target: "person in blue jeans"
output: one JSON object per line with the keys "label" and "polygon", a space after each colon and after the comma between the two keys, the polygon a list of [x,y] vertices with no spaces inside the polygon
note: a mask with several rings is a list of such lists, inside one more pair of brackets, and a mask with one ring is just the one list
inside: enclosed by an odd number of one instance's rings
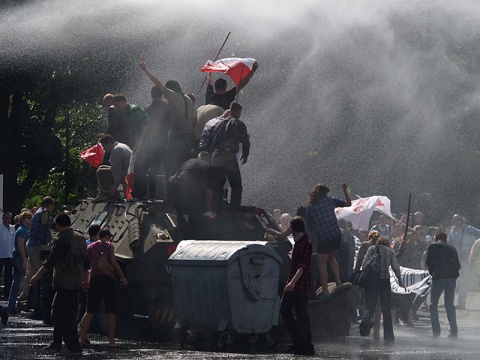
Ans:
{"label": "person in blue jeans", "polygon": [[13,280],[8,301],[8,310],[10,314],[15,314],[18,312],[17,305],[17,298],[23,278],[24,278],[28,260],[26,249],[26,242],[28,238],[32,221],[32,213],[29,211],[25,211],[20,214],[20,225],[15,233],[14,240],[14,248],[12,254],[13,276]]}
{"label": "person in blue jeans", "polygon": [[360,336],[368,336],[374,324],[372,319],[374,315],[378,297],[380,297],[381,308],[383,320],[384,341],[388,343],[394,342],[394,337],[391,313],[391,307],[390,300],[391,296],[390,275],[389,271],[390,265],[395,274],[401,287],[404,287],[400,271],[400,267],[395,252],[391,249],[389,240],[385,237],[380,237],[377,241],[376,245],[372,245],[368,249],[363,262],[362,268],[366,266],[367,261],[375,254],[380,254],[380,277],[365,287],[366,307],[360,327]]}
{"label": "person in blue jeans", "polygon": [[439,337],[441,333],[438,312],[438,301],[443,291],[444,293],[444,300],[447,317],[450,327],[450,331],[449,338],[457,338],[458,332],[456,317],[456,309],[454,305],[454,297],[456,285],[456,280],[459,276],[459,271],[461,267],[457,251],[453,246],[447,243],[447,235],[443,232],[439,232],[435,237],[435,242],[428,248],[427,253],[426,263],[429,272],[432,276],[431,298],[429,307],[433,334],[434,337]]}

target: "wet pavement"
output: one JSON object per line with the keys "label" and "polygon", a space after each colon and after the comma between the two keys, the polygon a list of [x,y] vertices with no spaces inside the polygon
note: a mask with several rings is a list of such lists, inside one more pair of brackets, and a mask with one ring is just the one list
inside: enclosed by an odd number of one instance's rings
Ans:
{"label": "wet pavement", "polygon": [[[350,337],[331,339],[315,339],[316,354],[310,358],[323,359],[387,359],[391,360],[404,359],[480,359],[480,293],[470,293],[466,310],[457,310],[457,318],[459,329],[459,339],[448,339],[448,325],[444,308],[440,307],[440,319],[443,332],[440,338],[434,339],[431,332],[428,311],[422,308],[418,311],[419,320],[415,321],[413,327],[399,325],[394,328],[396,339],[394,344],[384,344],[383,340],[375,340],[371,337],[365,338],[360,337],[357,325],[352,327]],[[285,343],[278,344],[275,352],[263,352],[253,353],[251,348],[245,346],[244,353],[227,353],[183,350],[177,343],[132,340],[125,338],[119,339],[120,349],[109,350],[106,337],[98,334],[89,334],[91,345],[85,348],[81,356],[72,356],[64,349],[60,354],[43,351],[42,347],[49,343],[52,337],[52,328],[44,325],[41,321],[31,320],[24,315],[11,316],[5,328],[0,327],[0,359],[66,359],[71,358],[94,359],[155,359],[168,358],[172,360],[177,359],[294,359],[301,358],[286,353],[289,344]]]}

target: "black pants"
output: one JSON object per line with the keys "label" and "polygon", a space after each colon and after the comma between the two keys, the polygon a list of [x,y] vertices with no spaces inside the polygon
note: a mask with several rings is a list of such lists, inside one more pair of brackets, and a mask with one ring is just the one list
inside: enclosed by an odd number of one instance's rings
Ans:
{"label": "black pants", "polygon": [[[312,341],[311,328],[308,313],[308,298],[299,296],[296,292],[292,291],[293,292],[284,292],[281,304],[280,312],[288,333],[294,346],[307,346],[311,345]],[[295,311],[295,316],[293,311],[293,310]]]}
{"label": "black pants", "polygon": [[146,148],[142,147],[139,151],[134,167],[134,182],[133,186],[132,197],[139,199],[139,200],[145,198],[147,195],[147,175],[150,169],[151,159]]}
{"label": "black pants", "polygon": [[57,288],[53,301],[52,308],[52,316],[54,325],[53,340],[54,347],[61,348],[62,338],[68,350],[75,352],[81,351],[77,329],[77,290],[66,290]]}
{"label": "black pants", "polygon": [[3,271],[4,283],[4,297],[8,299],[12,282],[12,259],[10,258],[1,258],[0,261],[0,278],[2,274],[2,269]]}
{"label": "black pants", "polygon": [[218,210],[221,206],[223,197],[223,187],[225,183],[225,176],[229,181],[232,191],[231,189],[230,209],[232,212],[236,212],[240,210],[243,189],[242,186],[241,175],[237,158],[236,157],[236,153],[224,150],[214,150],[212,158],[212,165],[216,168],[221,169],[224,175],[220,175],[216,181],[213,200],[215,209],[218,213],[222,212]]}
{"label": "black pants", "polygon": [[166,167],[166,176],[172,176],[182,167],[183,163],[191,158],[191,152],[193,145],[194,138],[193,134],[183,134],[185,135],[173,136],[169,136],[168,139],[167,157],[165,161]]}

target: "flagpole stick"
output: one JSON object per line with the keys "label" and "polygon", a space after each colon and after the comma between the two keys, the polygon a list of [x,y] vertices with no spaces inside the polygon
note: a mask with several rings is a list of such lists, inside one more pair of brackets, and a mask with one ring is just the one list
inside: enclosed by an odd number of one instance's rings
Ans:
{"label": "flagpole stick", "polygon": [[406,227],[404,235],[404,239],[405,241],[407,236],[409,225],[410,214],[411,204],[411,197],[412,197],[411,193],[409,193],[409,197],[407,211]]}
{"label": "flagpole stick", "polygon": [[[220,49],[215,57],[214,62],[217,61],[220,54],[231,33],[232,32],[228,32],[228,33],[223,43],[220,48]],[[205,83],[207,79],[207,75],[206,75],[198,91],[197,90],[197,95],[199,94]]]}

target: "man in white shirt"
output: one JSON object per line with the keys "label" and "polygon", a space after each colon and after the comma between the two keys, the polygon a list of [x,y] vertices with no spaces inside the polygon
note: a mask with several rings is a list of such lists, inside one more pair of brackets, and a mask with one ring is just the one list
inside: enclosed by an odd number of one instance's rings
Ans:
{"label": "man in white shirt", "polygon": [[11,224],[12,220],[12,214],[9,212],[4,212],[2,216],[2,226],[0,226],[0,278],[3,271],[4,283],[3,297],[8,299],[9,294],[12,281],[12,266],[11,262],[13,249],[14,245],[14,241],[15,227]]}

